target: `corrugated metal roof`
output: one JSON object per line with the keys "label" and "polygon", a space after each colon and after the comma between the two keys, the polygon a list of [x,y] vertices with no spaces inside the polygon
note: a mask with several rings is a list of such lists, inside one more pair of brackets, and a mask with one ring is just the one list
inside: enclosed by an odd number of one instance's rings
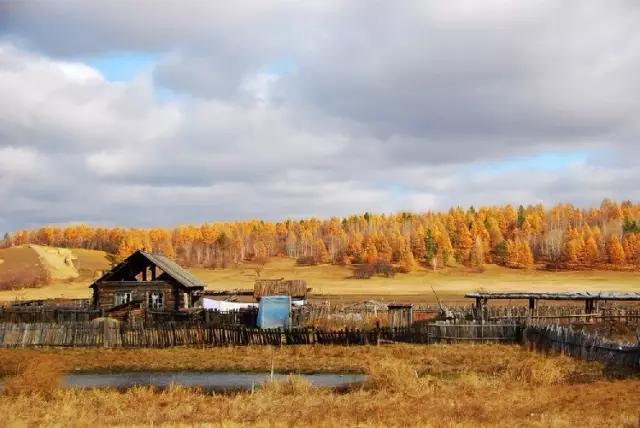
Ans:
{"label": "corrugated metal roof", "polygon": [[168,275],[186,287],[203,287],[206,285],[192,274],[178,265],[178,264],[166,256],[140,251],[141,254],[153,263]]}

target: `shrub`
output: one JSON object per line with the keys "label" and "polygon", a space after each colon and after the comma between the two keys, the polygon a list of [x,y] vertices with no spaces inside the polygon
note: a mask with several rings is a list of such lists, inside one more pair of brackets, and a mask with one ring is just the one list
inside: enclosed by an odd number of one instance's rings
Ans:
{"label": "shrub", "polygon": [[395,271],[393,265],[389,263],[380,261],[374,264],[375,272],[376,274],[385,276],[386,277],[392,277],[395,275]]}
{"label": "shrub", "polygon": [[298,265],[309,266],[316,265],[318,264],[314,256],[302,256],[298,258],[297,258],[296,262]]}
{"label": "shrub", "polygon": [[61,387],[62,365],[51,357],[38,357],[27,360],[23,365],[18,366],[15,374],[5,377],[3,384],[3,392],[8,395],[32,395],[37,394],[45,396],[51,396],[57,389]]}
{"label": "shrub", "polygon": [[23,288],[37,288],[49,284],[51,281],[51,274],[41,266],[29,268],[26,267],[19,270],[12,270],[5,273],[0,276],[0,290],[13,290]]}
{"label": "shrub", "polygon": [[354,269],[353,277],[360,279],[368,279],[372,277],[375,272],[375,268],[373,265],[369,264],[362,264],[358,266]]}

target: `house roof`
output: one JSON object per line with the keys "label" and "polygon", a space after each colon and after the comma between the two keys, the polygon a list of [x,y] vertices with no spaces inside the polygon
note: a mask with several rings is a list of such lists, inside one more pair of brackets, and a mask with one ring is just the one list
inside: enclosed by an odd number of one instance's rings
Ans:
{"label": "house roof", "polygon": [[140,260],[136,257],[142,257],[162,270],[164,273],[183,286],[189,288],[204,288],[205,284],[192,274],[180,266],[168,257],[161,255],[138,250],[132,254],[101,277],[94,282],[91,287],[97,283],[103,281],[107,281],[117,273],[127,266],[134,260]]}
{"label": "house roof", "polygon": [[180,266],[175,262],[166,256],[140,251],[140,253],[148,259],[168,275],[186,287],[203,287],[206,285],[192,274]]}

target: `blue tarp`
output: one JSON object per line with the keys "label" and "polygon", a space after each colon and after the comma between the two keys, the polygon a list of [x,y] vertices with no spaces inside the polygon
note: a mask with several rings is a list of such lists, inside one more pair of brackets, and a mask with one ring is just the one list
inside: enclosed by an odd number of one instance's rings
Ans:
{"label": "blue tarp", "polygon": [[260,300],[257,321],[257,326],[260,328],[274,328],[287,327],[289,322],[290,307],[291,305],[290,296],[263,296]]}

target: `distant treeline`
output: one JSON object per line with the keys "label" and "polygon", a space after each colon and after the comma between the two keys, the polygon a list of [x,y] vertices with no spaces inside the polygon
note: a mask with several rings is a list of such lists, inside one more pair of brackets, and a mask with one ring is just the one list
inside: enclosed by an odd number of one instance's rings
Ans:
{"label": "distant treeline", "polygon": [[446,212],[403,213],[384,215],[366,213],[343,218],[291,220],[282,222],[248,221],[179,226],[174,228],[108,228],[79,225],[60,227],[45,227],[35,230],[22,230],[6,235],[2,245],[7,246],[31,243],[63,247],[103,250],[122,258],[136,249],[146,249],[173,257],[186,266],[223,267],[245,261],[260,261],[272,256],[289,256],[304,264],[315,263],[358,264],[395,263],[404,271],[411,271],[421,264],[436,269],[456,262],[471,266],[494,263],[516,268],[528,268],[537,263],[550,268],[589,268],[640,269],[640,206],[627,201],[620,203],[605,199],[598,208],[581,209],[569,204],[560,204],[548,209],[542,205],[453,208]]}

